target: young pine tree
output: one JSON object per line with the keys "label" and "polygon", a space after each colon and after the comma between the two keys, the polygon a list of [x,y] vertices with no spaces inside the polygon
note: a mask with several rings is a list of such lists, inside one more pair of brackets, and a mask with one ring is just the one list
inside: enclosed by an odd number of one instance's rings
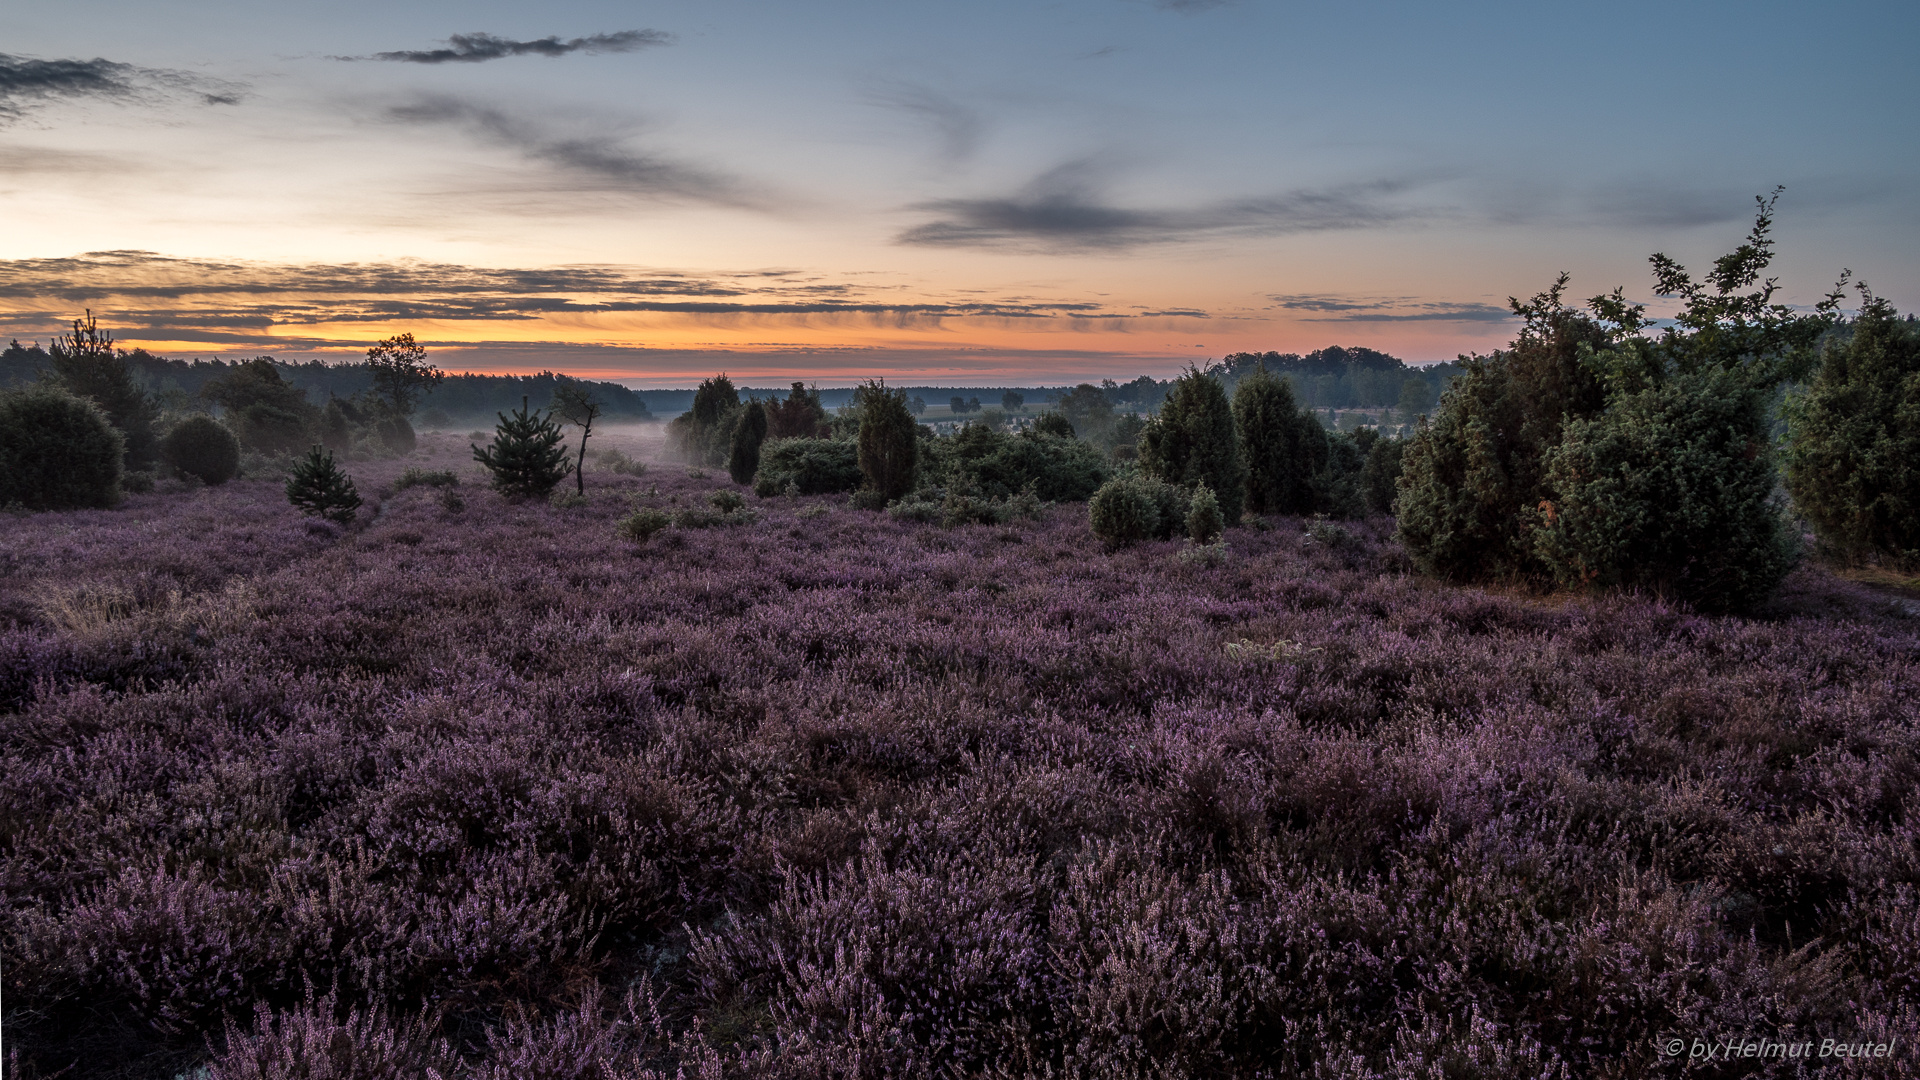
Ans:
{"label": "young pine tree", "polygon": [[1230,406],[1221,382],[1191,367],[1186,374],[1177,380],[1157,415],[1142,432],[1138,461],[1148,474],[1167,483],[1187,487],[1204,482],[1214,493],[1226,522],[1238,522],[1242,513],[1246,471],[1240,453]]}
{"label": "young pine tree", "polygon": [[362,501],[350,478],[336,466],[331,452],[316,446],[290,472],[285,488],[289,501],[305,513],[324,517],[343,525],[351,523]]}
{"label": "young pine tree", "polygon": [[64,389],[99,406],[124,442],[124,468],[142,469],[153,463],[157,444],[153,429],[154,409],[148,394],[137,385],[123,354],[114,348],[112,335],[99,329],[89,309],[84,318],[73,321],[71,333],[58,336],[49,348],[53,380]]}
{"label": "young pine tree", "polygon": [[490,471],[494,488],[511,498],[545,498],[572,469],[559,425],[545,414],[532,414],[527,399],[523,398],[523,408],[510,415],[500,414],[493,443],[488,447],[473,447],[473,457]]}

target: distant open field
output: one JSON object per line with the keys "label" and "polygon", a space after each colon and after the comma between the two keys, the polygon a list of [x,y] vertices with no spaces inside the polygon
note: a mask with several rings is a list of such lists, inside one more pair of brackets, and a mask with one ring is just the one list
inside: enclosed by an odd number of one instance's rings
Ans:
{"label": "distant open field", "polygon": [[[348,529],[299,515],[273,475],[129,496],[117,510],[0,515],[0,929],[8,1077],[673,1077],[1563,1077],[1913,1075],[1920,1056],[1920,600],[1806,565],[1755,617],[1704,618],[1643,598],[1568,599],[1452,586],[1412,577],[1386,517],[1337,525],[1278,517],[1228,531],[1225,560],[1193,558],[1184,540],[1103,551],[1078,503],[1007,525],[943,528],[852,509],[845,496],[752,498],[753,522],[619,540],[614,522],[636,505],[678,510],[736,484],[659,460],[660,427],[642,424],[594,440],[654,462],[642,477],[590,470],[585,507],[510,503],[485,488],[462,433],[427,433],[410,460],[347,463],[368,505]],[[1745,1038],[1813,1045],[1813,1055],[1689,1064],[1695,1045]],[[1821,1042],[1898,1044],[1895,1058],[1819,1059]],[[392,487],[405,468],[455,471],[458,501],[430,486]]]}

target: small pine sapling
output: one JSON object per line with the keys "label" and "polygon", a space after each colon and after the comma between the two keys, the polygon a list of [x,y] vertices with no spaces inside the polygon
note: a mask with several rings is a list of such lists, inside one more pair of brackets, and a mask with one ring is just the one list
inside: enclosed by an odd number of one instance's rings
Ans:
{"label": "small pine sapling", "polygon": [[305,513],[324,517],[343,525],[351,523],[362,501],[350,477],[338,468],[331,452],[316,446],[291,470],[285,489],[289,501]]}
{"label": "small pine sapling", "polygon": [[548,415],[531,413],[527,399],[523,398],[523,407],[511,415],[501,414],[493,443],[488,447],[473,447],[474,458],[491,472],[493,488],[512,498],[545,498],[572,469],[559,427]]}

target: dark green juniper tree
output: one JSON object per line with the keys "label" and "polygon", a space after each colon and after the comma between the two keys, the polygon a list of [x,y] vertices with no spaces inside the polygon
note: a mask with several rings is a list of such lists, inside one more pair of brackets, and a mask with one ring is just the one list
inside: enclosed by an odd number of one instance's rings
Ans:
{"label": "dark green juniper tree", "polygon": [[500,414],[493,443],[488,447],[473,446],[473,457],[490,471],[494,488],[511,498],[545,498],[571,470],[561,428],[546,414],[532,414],[527,398],[523,398],[523,407],[512,414]]}
{"label": "dark green juniper tree", "polygon": [[362,501],[350,477],[336,466],[331,452],[314,445],[306,457],[296,464],[290,473],[285,488],[289,501],[307,514],[322,516],[343,525],[351,523]]}
{"label": "dark green juniper tree", "polygon": [[1233,419],[1247,473],[1246,509],[1255,513],[1308,514],[1315,510],[1314,476],[1327,464],[1328,436],[1312,413],[1297,406],[1290,382],[1274,377],[1263,365],[1237,383],[1232,400]]}
{"label": "dark green juniper tree", "polygon": [[870,381],[856,390],[856,404],[860,419],[858,438],[858,460],[866,489],[889,501],[900,498],[912,489],[918,450],[917,424],[908,408],[904,390],[887,390],[882,381]]}
{"label": "dark green juniper tree", "polygon": [[1826,348],[1819,371],[1804,393],[1788,398],[1789,436],[1786,449],[1786,480],[1797,509],[1809,520],[1821,542],[1846,559],[1888,558],[1909,566],[1920,566],[1920,331],[1911,318],[1900,320],[1892,306],[1863,288],[1864,306],[1848,337]]}
{"label": "dark green juniper tree", "polygon": [[1156,417],[1147,424],[1140,437],[1139,462],[1147,474],[1168,483],[1188,488],[1203,482],[1214,492],[1225,521],[1237,524],[1242,514],[1246,472],[1240,453],[1231,409],[1221,382],[1192,366],[1176,381]]}
{"label": "dark green juniper tree", "polygon": [[767,409],[760,401],[750,401],[735,427],[728,464],[729,474],[735,483],[748,484],[752,482],[759,467],[762,446],[766,438],[769,426]]}

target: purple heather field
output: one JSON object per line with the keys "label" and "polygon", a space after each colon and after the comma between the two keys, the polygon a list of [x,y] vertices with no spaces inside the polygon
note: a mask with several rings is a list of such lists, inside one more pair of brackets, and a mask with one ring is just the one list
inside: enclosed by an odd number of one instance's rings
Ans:
{"label": "purple heather field", "polygon": [[[367,504],[350,528],[301,517],[271,475],[198,490],[168,482],[109,511],[0,515],[0,880],[7,1077],[249,1078],[1398,1077],[1912,1076],[1920,1073],[1920,605],[1804,566],[1757,615],[1706,619],[1646,597],[1559,597],[1451,586],[1413,577],[1384,517],[1331,530],[1287,517],[1229,531],[1225,560],[1186,558],[1178,541],[1104,552],[1076,503],[1009,525],[940,527],[854,509],[845,496],[748,498],[753,521],[621,540],[614,524],[636,504],[674,510],[736,485],[656,460],[645,476],[590,471],[587,505],[512,504],[484,488],[461,436],[438,434],[408,461],[348,463]],[[457,471],[462,509],[428,486],[392,487],[407,466]],[[1827,1043],[1893,1045],[1889,1058],[1820,1057]],[[653,459],[660,440],[636,429],[611,441]],[[1740,1057],[1746,1038],[1792,1045],[1794,1054]]]}

